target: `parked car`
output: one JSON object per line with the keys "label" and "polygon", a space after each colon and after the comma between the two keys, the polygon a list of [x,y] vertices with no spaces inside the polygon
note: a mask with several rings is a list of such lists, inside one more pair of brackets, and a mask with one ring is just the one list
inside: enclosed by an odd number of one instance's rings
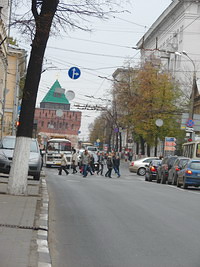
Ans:
{"label": "parked car", "polygon": [[156,157],[146,157],[148,158],[137,159],[139,160],[131,161],[131,162],[129,166],[129,171],[132,172],[137,173],[139,175],[144,176],[146,172],[146,167],[145,165],[149,164],[152,160],[159,159]]}
{"label": "parked car", "polygon": [[168,184],[176,185],[177,183],[177,172],[181,170],[180,169],[191,159],[184,157],[178,157],[174,162],[170,170],[169,169],[168,180]]}
{"label": "parked car", "polygon": [[[10,170],[10,166],[12,161],[16,138],[15,136],[4,136],[0,142],[0,173],[2,173],[9,174]],[[36,139],[32,139],[31,142],[30,153],[29,162],[29,166],[28,175],[33,176],[34,180],[39,180],[40,178],[40,174],[42,166],[42,159],[38,143]]]}
{"label": "parked car", "polygon": [[147,181],[151,182],[152,180],[156,180],[157,170],[157,169],[160,165],[162,161],[163,160],[154,160],[152,161],[151,161],[149,165],[146,165],[146,168],[145,181]]}
{"label": "parked car", "polygon": [[162,182],[160,183],[165,184],[168,180],[168,175],[169,171],[171,168],[174,162],[177,158],[179,156],[167,156],[165,157],[164,157],[162,161],[160,166],[158,167],[156,179],[157,183],[158,183]]}
{"label": "parked car", "polygon": [[185,190],[188,186],[192,186],[199,187],[200,185],[200,160],[190,160],[185,164],[178,173],[177,182],[177,187],[179,187],[182,185]]}

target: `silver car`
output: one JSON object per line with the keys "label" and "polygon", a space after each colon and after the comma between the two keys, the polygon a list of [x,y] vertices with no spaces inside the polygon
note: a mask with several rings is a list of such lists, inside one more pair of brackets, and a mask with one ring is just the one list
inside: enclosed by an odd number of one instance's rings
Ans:
{"label": "silver car", "polygon": [[139,175],[144,176],[146,172],[146,165],[147,165],[153,160],[158,159],[160,158],[154,157],[147,157],[149,158],[144,158],[133,161],[132,160],[129,166],[129,171],[132,172],[137,173]]}
{"label": "silver car", "polygon": [[[7,136],[3,137],[0,143],[0,173],[4,173],[9,174],[10,170],[10,165],[12,161],[15,144],[16,138],[15,136]],[[39,180],[40,178],[40,174],[42,166],[42,159],[38,143],[36,139],[32,139],[31,144],[30,150],[29,165],[28,175],[33,176],[34,180]]]}

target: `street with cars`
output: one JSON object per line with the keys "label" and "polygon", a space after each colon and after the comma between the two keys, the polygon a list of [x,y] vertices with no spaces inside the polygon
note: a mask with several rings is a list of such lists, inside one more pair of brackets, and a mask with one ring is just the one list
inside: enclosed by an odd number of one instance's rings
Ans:
{"label": "street with cars", "polygon": [[186,190],[182,187],[173,186],[169,184],[158,184],[154,178],[151,183],[145,181],[145,175],[140,175],[129,171],[129,162],[122,162],[120,167],[121,177],[113,176],[113,180],[96,174],[83,179],[80,173],[58,176],[55,168],[45,169],[50,200],[49,213],[49,242],[52,261],[52,266],[59,267],[63,266],[74,267],[78,266],[89,267],[99,266],[132,267],[179,267],[199,267],[200,230],[199,226],[200,216],[199,209],[200,189],[196,187],[190,187]]}
{"label": "street with cars", "polygon": [[173,155],[175,156],[167,156],[162,159],[156,158],[152,158],[152,157],[140,159],[130,162],[129,167],[129,172],[134,172],[141,176],[145,175],[145,181],[150,181],[154,180],[158,183],[172,185],[179,187],[183,186],[184,189],[187,189],[189,187],[196,187],[196,188],[200,186],[200,159],[191,159],[186,157]]}

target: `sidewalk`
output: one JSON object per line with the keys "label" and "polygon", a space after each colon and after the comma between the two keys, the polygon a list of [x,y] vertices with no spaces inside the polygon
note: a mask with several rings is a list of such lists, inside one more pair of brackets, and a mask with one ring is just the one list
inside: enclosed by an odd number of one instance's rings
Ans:
{"label": "sidewalk", "polygon": [[46,182],[44,178],[40,181],[28,180],[28,196],[14,196],[6,194],[8,178],[5,176],[1,176],[0,179],[0,260],[0,267],[43,267],[51,266],[51,262],[49,252],[47,239],[48,235],[48,195],[46,187]]}

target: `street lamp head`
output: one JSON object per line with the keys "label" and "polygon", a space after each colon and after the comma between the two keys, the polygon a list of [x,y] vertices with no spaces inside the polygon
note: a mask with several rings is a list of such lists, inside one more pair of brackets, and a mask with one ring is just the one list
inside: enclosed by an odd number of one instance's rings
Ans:
{"label": "street lamp head", "polygon": [[187,52],[183,50],[182,53],[183,54],[187,56],[188,56]]}
{"label": "street lamp head", "polygon": [[177,51],[176,50],[175,55],[181,56],[183,54],[181,53]]}

